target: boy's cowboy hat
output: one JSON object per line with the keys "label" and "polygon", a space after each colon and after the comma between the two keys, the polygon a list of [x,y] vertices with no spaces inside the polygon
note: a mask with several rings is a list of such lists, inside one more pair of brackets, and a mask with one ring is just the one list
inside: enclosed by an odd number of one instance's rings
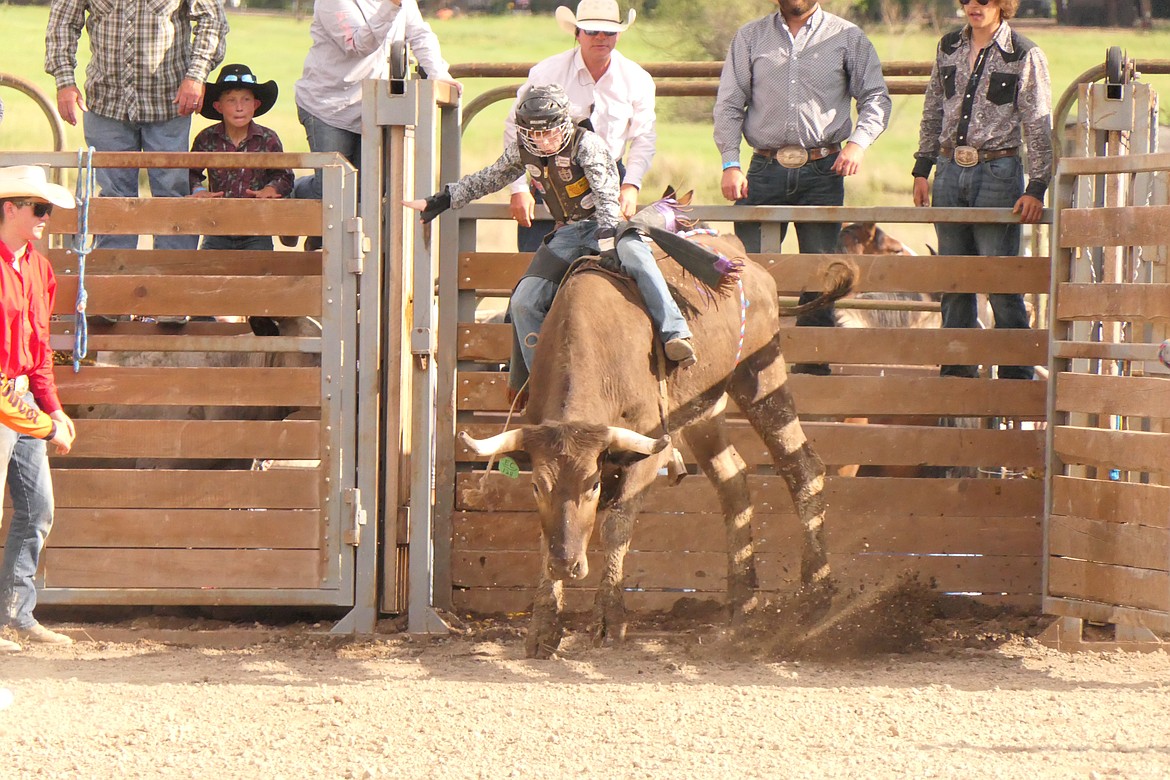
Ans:
{"label": "boy's cowboy hat", "polygon": [[577,30],[611,32],[618,33],[623,32],[635,21],[636,13],[634,9],[630,9],[625,24],[621,23],[620,13],[616,0],[580,0],[575,15],[567,6],[561,6],[556,9],[555,16],[562,29],[575,36]]}
{"label": "boy's cowboy hat", "polygon": [[224,115],[213,107],[223,92],[234,89],[246,89],[252,92],[254,96],[261,104],[255,111],[254,116],[259,116],[270,110],[275,104],[278,94],[278,86],[275,81],[260,83],[247,65],[231,64],[223,67],[220,72],[217,81],[206,85],[204,101],[200,112],[202,116],[215,120],[222,120]]}
{"label": "boy's cowboy hat", "polygon": [[63,208],[75,208],[74,196],[65,187],[48,182],[45,170],[38,166],[21,165],[21,166],[0,167],[0,199],[37,198]]}

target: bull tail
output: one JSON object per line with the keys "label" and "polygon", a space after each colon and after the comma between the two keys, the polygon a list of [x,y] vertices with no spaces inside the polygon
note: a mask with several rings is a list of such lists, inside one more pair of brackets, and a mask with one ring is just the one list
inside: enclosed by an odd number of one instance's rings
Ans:
{"label": "bull tail", "polygon": [[781,307],[780,312],[781,316],[800,316],[826,307],[849,294],[852,290],[858,275],[858,269],[854,263],[835,259],[827,268],[824,275],[824,282],[821,294],[815,299],[807,303],[789,307]]}

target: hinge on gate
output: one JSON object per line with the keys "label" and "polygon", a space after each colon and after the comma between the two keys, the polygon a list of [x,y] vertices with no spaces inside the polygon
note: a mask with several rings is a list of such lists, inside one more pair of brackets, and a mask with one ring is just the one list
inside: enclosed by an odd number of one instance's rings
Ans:
{"label": "hinge on gate", "polygon": [[361,537],[361,526],[365,525],[367,521],[366,513],[361,504],[361,491],[357,488],[343,489],[343,502],[350,508],[349,523],[343,534],[344,542],[349,545],[359,546]]}
{"label": "hinge on gate", "polygon": [[372,247],[371,238],[364,233],[363,221],[361,217],[352,217],[346,221],[346,232],[350,242],[350,250],[347,254],[347,271],[358,276],[364,272],[364,262],[366,254],[370,252]]}
{"label": "hinge on gate", "polygon": [[410,336],[411,351],[420,370],[427,370],[428,362],[434,353],[434,342],[431,329],[424,327],[417,327],[412,329]]}

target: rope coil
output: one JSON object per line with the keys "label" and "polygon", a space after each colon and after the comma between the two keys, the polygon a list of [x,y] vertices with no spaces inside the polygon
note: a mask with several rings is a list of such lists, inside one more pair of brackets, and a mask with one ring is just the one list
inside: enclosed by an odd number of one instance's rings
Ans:
{"label": "rope coil", "polygon": [[79,373],[81,362],[88,354],[88,325],[85,312],[88,297],[85,285],[86,260],[93,247],[93,240],[89,233],[89,203],[94,189],[95,179],[93,164],[94,147],[90,146],[87,150],[78,150],[78,177],[75,193],[79,207],[78,218],[78,231],[74,236],[73,250],[77,257],[78,267],[78,286],[74,316],[75,320],[73,359],[73,371]]}

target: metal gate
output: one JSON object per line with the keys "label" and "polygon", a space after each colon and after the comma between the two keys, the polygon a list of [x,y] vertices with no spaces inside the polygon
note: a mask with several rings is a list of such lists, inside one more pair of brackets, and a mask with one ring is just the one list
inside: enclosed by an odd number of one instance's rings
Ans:
{"label": "metal gate", "polygon": [[[356,437],[357,266],[356,173],[339,155],[221,155],[96,153],[94,167],[177,168],[229,166],[323,168],[323,201],[218,199],[92,198],[88,210],[90,232],[112,234],[322,235],[324,251],[255,251],[95,250],[85,258],[90,357],[75,372],[70,360],[75,338],[74,309],[81,263],[72,243],[79,213],[58,209],[49,227],[66,245],[49,253],[59,280],[52,345],[62,352],[56,372],[61,399],[76,421],[78,437],[71,455],[52,459],[58,517],[37,578],[43,604],[354,605],[355,547],[361,543],[361,507],[356,498]],[[5,153],[0,164],[37,164],[76,169],[78,155],[65,153]],[[248,317],[263,317],[280,327],[279,335],[254,335]],[[188,324],[169,323],[159,317],[189,315]]]}
{"label": "metal gate", "polygon": [[1044,611],[1061,616],[1048,635],[1059,646],[1076,648],[1084,620],[1116,624],[1119,642],[1153,639],[1151,631],[1170,632],[1170,392],[1170,371],[1159,359],[1159,346],[1169,334],[1170,294],[1166,268],[1170,206],[1166,205],[1170,155],[1156,153],[1158,98],[1148,85],[1135,81],[1132,64],[1111,49],[1105,83],[1080,86],[1075,155],[1059,163],[1053,192],[1058,210],[1054,227],[1048,447],[1049,463],[1045,505]]}

